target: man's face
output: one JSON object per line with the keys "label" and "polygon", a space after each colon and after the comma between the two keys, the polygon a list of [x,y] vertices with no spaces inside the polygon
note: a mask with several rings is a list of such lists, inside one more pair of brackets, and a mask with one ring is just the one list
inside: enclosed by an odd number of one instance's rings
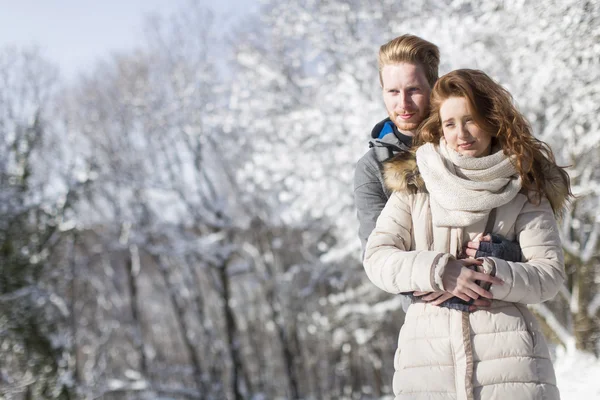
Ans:
{"label": "man's face", "polygon": [[413,136],[420,123],[429,116],[429,105],[431,89],[421,65],[409,63],[400,63],[387,65],[382,68],[383,96],[386,108],[391,120],[395,123],[399,131],[409,136]]}

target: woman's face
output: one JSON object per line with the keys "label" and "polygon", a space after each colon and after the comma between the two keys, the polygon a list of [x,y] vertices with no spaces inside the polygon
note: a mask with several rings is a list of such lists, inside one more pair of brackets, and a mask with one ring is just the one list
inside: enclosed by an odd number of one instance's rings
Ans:
{"label": "woman's face", "polygon": [[465,156],[474,157],[480,157],[489,155],[491,151],[491,143],[492,135],[479,128],[473,119],[467,99],[463,97],[451,97],[442,102],[440,109],[440,118],[442,122],[442,131],[447,144],[450,148]]}

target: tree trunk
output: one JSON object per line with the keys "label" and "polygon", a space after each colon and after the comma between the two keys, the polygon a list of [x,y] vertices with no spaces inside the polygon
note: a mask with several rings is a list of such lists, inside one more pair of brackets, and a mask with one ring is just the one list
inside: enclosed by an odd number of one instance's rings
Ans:
{"label": "tree trunk", "polygon": [[227,268],[228,259],[224,259],[221,265],[217,268],[222,290],[223,313],[225,318],[227,341],[230,353],[232,364],[232,391],[234,395],[234,400],[241,400],[244,398],[240,389],[240,375],[243,369],[240,351],[240,344],[238,339],[237,328],[233,311],[230,305],[230,283]]}
{"label": "tree trunk", "polygon": [[150,381],[147,356],[145,350],[142,326],[139,307],[137,283],[137,278],[140,268],[139,252],[137,246],[133,245],[129,247],[129,256],[126,262],[126,269],[128,282],[128,287],[130,295],[130,310],[132,318],[133,330],[134,339],[133,337],[134,346],[140,357],[140,369],[143,376]]}
{"label": "tree trunk", "polygon": [[77,235],[73,235],[70,239],[69,243],[70,259],[69,257],[70,269],[70,297],[69,308],[70,318],[69,322],[73,346],[72,355],[73,359],[73,377],[75,385],[77,388],[82,380],[79,358],[78,333],[77,302],[78,297],[77,286],[79,276],[78,273],[77,257],[76,253]]}
{"label": "tree trunk", "polygon": [[595,353],[596,350],[594,341],[596,328],[593,320],[588,314],[588,307],[593,296],[594,274],[594,270],[592,262],[586,263],[579,261],[576,268],[574,280],[574,286],[573,295],[577,297],[577,311],[574,317],[574,331],[577,349],[588,352]]}
{"label": "tree trunk", "polygon": [[176,290],[170,282],[168,267],[160,256],[152,255],[153,260],[156,262],[162,275],[169,294],[172,307],[175,312],[175,316],[178,323],[184,344],[187,350],[194,373],[194,378],[199,388],[201,399],[205,398],[207,392],[202,371],[201,362],[195,345],[190,338],[188,324],[185,318],[185,310],[178,300]]}
{"label": "tree trunk", "polygon": [[[209,365],[207,378],[208,382],[218,382],[223,373],[218,363],[210,361],[216,359],[218,351],[214,348],[215,338],[214,332],[206,327],[205,304],[202,294],[202,283],[197,270],[198,267],[194,265],[195,260],[190,258],[186,260],[186,267],[193,280],[195,288],[195,292],[193,296],[193,300],[196,306],[198,320],[202,329],[203,339],[199,341],[204,344],[202,349],[205,365]],[[214,386],[209,384],[205,386],[208,390],[207,397],[216,396],[222,396],[222,392],[217,393],[213,393],[213,387],[209,389],[207,387]],[[214,385],[216,387],[220,385]]]}
{"label": "tree trunk", "polygon": [[271,317],[273,322],[276,327],[282,350],[282,357],[285,365],[288,381],[290,395],[290,399],[295,400],[300,398],[298,379],[295,366],[296,360],[294,350],[292,347],[292,341],[286,330],[285,321],[280,312],[281,306],[275,304],[277,301],[274,296],[272,288],[268,288],[267,300],[271,313]]}

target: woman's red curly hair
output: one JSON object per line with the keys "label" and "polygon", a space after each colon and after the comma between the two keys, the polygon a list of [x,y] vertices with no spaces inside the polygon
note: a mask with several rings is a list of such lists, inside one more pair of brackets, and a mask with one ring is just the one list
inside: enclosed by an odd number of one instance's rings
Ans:
{"label": "woman's red curly hair", "polygon": [[[553,153],[549,146],[533,136],[530,125],[514,105],[510,93],[482,71],[469,69],[459,69],[446,74],[437,81],[432,91],[431,98],[431,112],[429,117],[421,126],[417,135],[417,144],[430,142],[437,145],[443,134],[440,116],[440,107],[445,100],[451,97],[461,97],[467,99],[474,121],[481,129],[492,134],[493,138],[507,156],[515,156],[515,166],[522,180],[522,185],[529,195],[530,200],[538,205],[542,195],[549,197],[544,185],[544,164],[551,163],[556,165]],[[568,185],[569,179],[568,174],[564,169],[557,166],[563,179]]]}

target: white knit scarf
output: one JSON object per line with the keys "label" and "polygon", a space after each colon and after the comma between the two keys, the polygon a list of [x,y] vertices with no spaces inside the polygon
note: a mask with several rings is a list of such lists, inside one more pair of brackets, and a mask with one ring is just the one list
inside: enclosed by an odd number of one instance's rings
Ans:
{"label": "white knit scarf", "polygon": [[501,150],[484,157],[465,157],[447,146],[443,137],[438,146],[428,143],[420,147],[416,152],[417,164],[430,196],[430,204],[434,226],[457,227],[465,227],[484,219],[492,209],[508,203],[517,195],[521,188],[521,180],[510,158],[505,155]]}

